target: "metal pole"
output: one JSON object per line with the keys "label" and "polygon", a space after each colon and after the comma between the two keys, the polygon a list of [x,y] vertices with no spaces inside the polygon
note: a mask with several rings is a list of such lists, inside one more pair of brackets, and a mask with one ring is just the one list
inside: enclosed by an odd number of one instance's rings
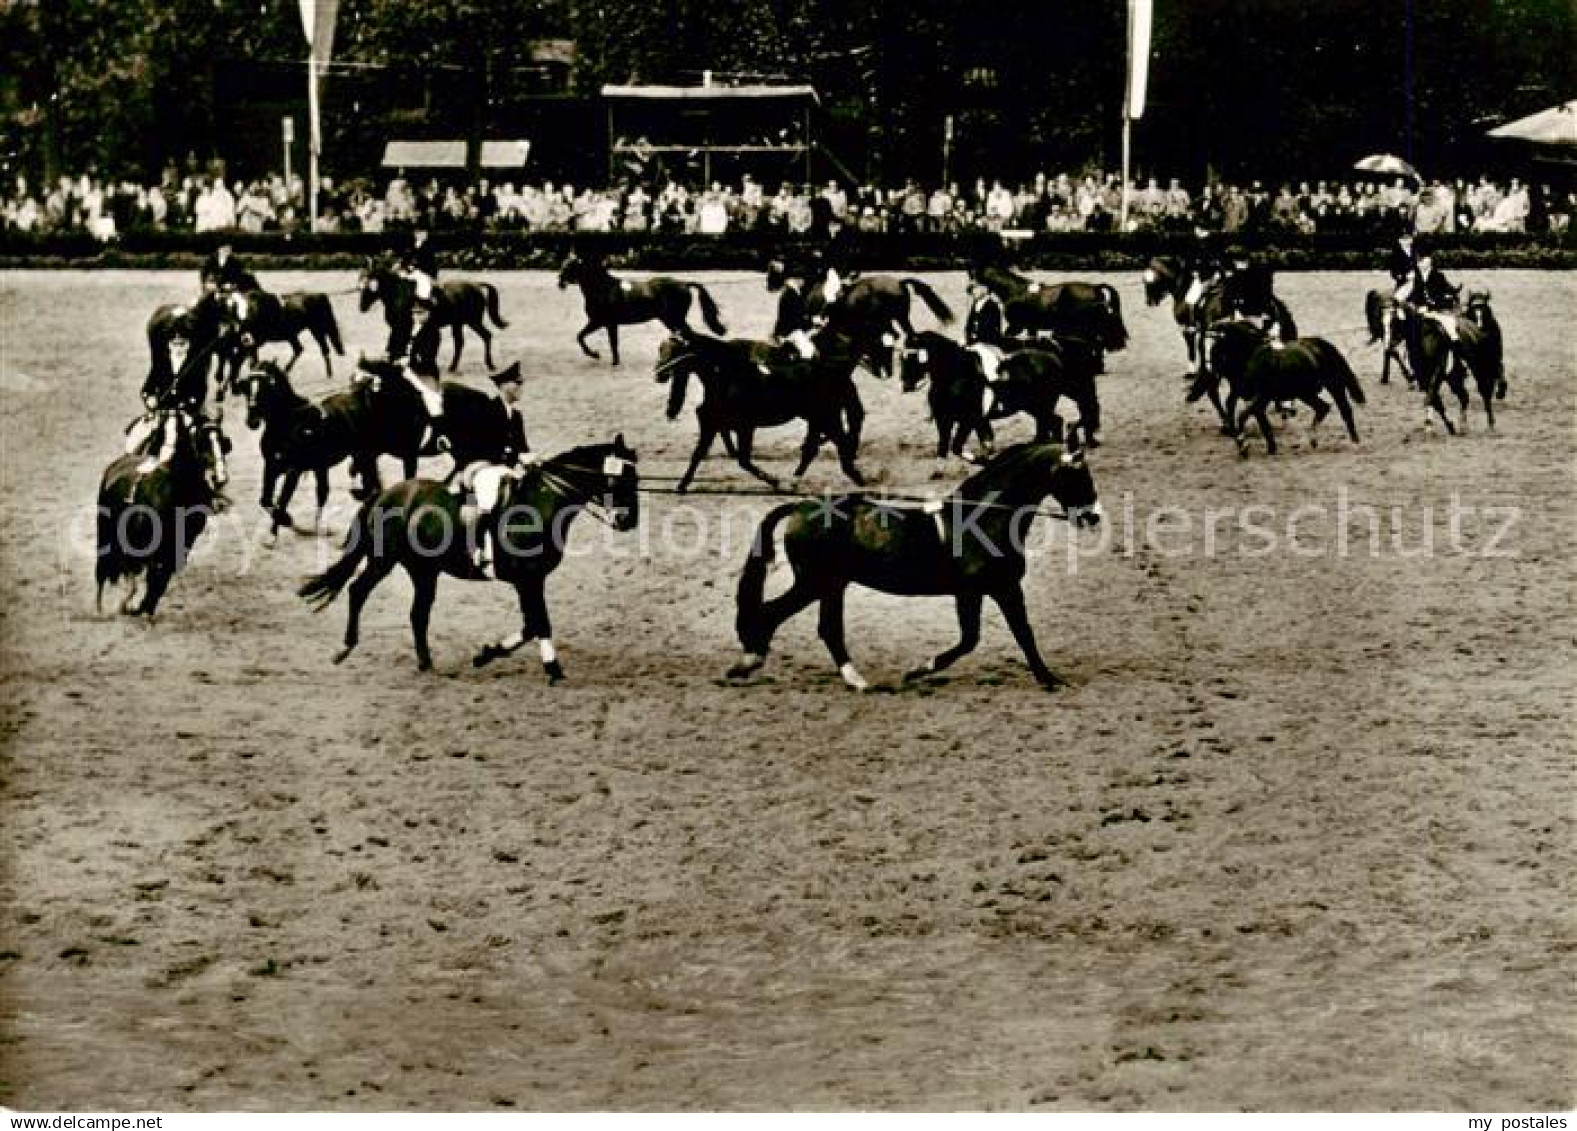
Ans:
{"label": "metal pole", "polygon": [[1131,149],[1131,129],[1132,119],[1127,116],[1126,106],[1123,121],[1122,150],[1122,177],[1119,231],[1126,232],[1128,223]]}
{"label": "metal pole", "polygon": [[289,187],[292,171],[293,119],[287,116],[282,121],[283,167],[283,174],[287,193]]}
{"label": "metal pole", "polygon": [[318,217],[319,174],[319,161],[321,142],[320,112],[318,84],[318,69],[315,54],[309,54],[308,65],[309,91],[309,162],[308,205],[309,231],[315,231]]}

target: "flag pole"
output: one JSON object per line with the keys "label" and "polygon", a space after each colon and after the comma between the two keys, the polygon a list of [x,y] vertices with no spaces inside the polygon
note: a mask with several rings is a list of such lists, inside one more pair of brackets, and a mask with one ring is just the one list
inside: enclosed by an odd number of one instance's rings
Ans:
{"label": "flag pole", "polygon": [[319,171],[319,160],[321,135],[317,61],[315,51],[309,50],[308,61],[309,144],[308,209],[309,231],[315,231],[318,217]]}
{"label": "flag pole", "polygon": [[1127,59],[1122,107],[1121,200],[1118,231],[1127,232],[1130,205],[1132,100],[1134,65],[1134,0],[1128,0],[1126,32]]}

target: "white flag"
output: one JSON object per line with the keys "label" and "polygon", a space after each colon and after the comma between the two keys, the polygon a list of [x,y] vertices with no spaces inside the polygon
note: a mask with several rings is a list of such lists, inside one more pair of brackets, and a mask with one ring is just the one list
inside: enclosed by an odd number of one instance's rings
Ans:
{"label": "white flag", "polygon": [[1131,120],[1140,119],[1145,107],[1152,21],[1153,0],[1129,0],[1128,79],[1125,102],[1125,114]]}
{"label": "white flag", "polygon": [[340,0],[299,0],[300,9],[304,33],[310,48],[312,57],[320,63],[325,63],[331,59],[337,12]]}

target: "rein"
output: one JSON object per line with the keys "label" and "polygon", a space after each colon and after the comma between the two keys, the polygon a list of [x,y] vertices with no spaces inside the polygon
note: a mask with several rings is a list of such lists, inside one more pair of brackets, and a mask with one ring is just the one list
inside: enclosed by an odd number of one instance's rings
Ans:
{"label": "rein", "polygon": [[[551,469],[545,463],[537,466],[535,470],[545,483],[562,495],[573,504],[580,505],[599,521],[611,528],[615,527],[614,520],[608,515],[608,510],[598,499],[596,495]],[[601,475],[607,478],[620,474],[632,462],[621,457],[609,455],[600,469],[570,464],[560,464],[556,470],[589,475]]]}

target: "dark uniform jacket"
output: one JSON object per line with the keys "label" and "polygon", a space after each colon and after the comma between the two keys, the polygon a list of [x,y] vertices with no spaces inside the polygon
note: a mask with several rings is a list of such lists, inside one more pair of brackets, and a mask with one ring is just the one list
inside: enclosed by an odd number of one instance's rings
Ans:
{"label": "dark uniform jacket", "polygon": [[260,286],[256,278],[242,266],[238,259],[232,253],[222,265],[219,261],[218,254],[216,250],[205,260],[200,272],[200,279],[203,284],[243,291],[252,291],[259,290]]}
{"label": "dark uniform jacket", "polygon": [[1404,249],[1399,242],[1393,244],[1388,253],[1386,270],[1398,287],[1411,277],[1417,269],[1417,255],[1416,248],[1411,250]]}
{"label": "dark uniform jacket", "polygon": [[791,278],[785,281],[779,295],[776,318],[772,332],[774,337],[781,339],[798,330],[810,328],[811,324],[807,301],[803,286],[799,280]]}
{"label": "dark uniform jacket", "polygon": [[978,299],[971,308],[965,326],[965,345],[986,344],[1000,347],[1005,339],[1002,301],[993,294],[987,293]]}
{"label": "dark uniform jacket", "polygon": [[439,273],[436,255],[429,240],[418,246],[414,244],[406,249],[401,258],[405,266],[435,279]]}

